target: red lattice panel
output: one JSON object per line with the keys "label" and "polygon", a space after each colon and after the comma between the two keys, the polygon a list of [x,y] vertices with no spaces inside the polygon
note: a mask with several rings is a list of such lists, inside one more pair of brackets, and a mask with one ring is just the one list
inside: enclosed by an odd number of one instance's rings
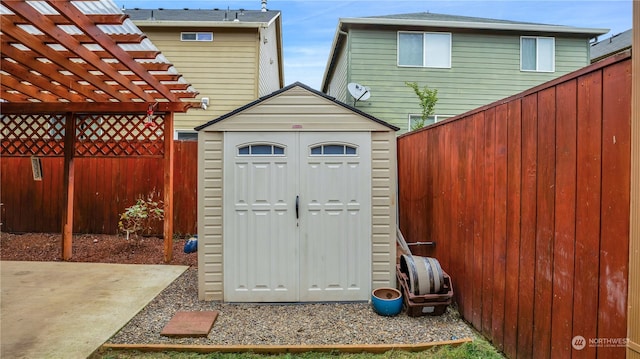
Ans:
{"label": "red lattice panel", "polygon": [[164,117],[161,113],[149,116],[145,114],[110,114],[108,115],[79,115],[76,119],[76,140],[75,151],[77,156],[162,156],[164,152]]}
{"label": "red lattice panel", "polygon": [[30,156],[34,155],[57,156],[64,156],[65,115],[61,114],[42,115],[14,114],[1,114],[0,119],[1,154],[8,156]]}

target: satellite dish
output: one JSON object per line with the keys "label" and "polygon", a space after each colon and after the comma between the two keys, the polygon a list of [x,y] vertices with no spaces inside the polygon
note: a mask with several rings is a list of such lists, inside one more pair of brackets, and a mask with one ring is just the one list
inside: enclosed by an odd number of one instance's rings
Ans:
{"label": "satellite dish", "polygon": [[352,96],[354,99],[354,107],[356,103],[356,102],[361,100],[365,100],[369,99],[371,95],[369,87],[366,87],[357,83],[349,83],[347,87],[349,92]]}

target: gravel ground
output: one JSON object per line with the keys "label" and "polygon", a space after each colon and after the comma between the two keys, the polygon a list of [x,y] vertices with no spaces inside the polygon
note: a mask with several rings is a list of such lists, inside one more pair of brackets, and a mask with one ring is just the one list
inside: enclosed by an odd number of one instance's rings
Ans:
{"label": "gravel ground", "polygon": [[[198,301],[197,284],[197,269],[192,267],[168,287],[106,343],[113,344],[179,344],[216,345],[292,345],[303,344],[312,345],[351,344],[412,344],[475,337],[475,333],[468,324],[463,321],[451,306],[443,316],[410,317],[404,312],[394,317],[385,317],[377,315],[369,303],[264,305],[248,304],[228,304]],[[212,330],[206,338],[169,338],[159,335],[163,328],[177,311],[208,311],[217,309],[220,313]]]}

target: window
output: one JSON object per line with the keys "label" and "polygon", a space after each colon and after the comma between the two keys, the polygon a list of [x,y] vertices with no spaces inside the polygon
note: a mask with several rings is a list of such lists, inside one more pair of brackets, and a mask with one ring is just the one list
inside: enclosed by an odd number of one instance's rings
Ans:
{"label": "window", "polygon": [[551,72],[555,72],[555,39],[551,37],[523,37],[521,39],[521,71]]}
{"label": "window", "polygon": [[187,131],[176,131],[176,135],[175,138],[176,140],[185,141],[197,141],[198,139],[198,134],[197,132]]}
{"label": "window", "polygon": [[181,35],[181,41],[213,41],[213,33],[211,32],[182,32]]}
{"label": "window", "polygon": [[446,68],[451,68],[451,33],[434,33],[412,32],[398,32],[398,66],[417,67]]}
{"label": "window", "polygon": [[[424,124],[425,127],[434,123],[442,121],[448,118],[450,118],[454,116],[452,115],[430,115],[432,116],[428,116],[427,120]],[[409,123],[408,130],[412,130],[417,122],[420,121],[422,116],[419,114],[409,114]]]}
{"label": "window", "polygon": [[284,147],[278,145],[266,144],[255,144],[243,146],[238,148],[238,156],[259,155],[265,156],[274,155],[284,155]]}
{"label": "window", "polygon": [[353,146],[348,145],[336,144],[324,144],[322,145],[318,145],[310,148],[310,154],[313,156],[322,156],[320,155],[333,156],[357,155],[357,148]]}

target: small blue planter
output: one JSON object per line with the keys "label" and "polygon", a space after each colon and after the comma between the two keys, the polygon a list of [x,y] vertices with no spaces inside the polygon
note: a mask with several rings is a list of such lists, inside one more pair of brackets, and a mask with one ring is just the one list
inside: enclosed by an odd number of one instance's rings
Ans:
{"label": "small blue planter", "polygon": [[376,313],[380,315],[387,316],[394,316],[398,314],[402,311],[403,302],[402,293],[398,290],[394,288],[378,288],[372,292],[372,305]]}
{"label": "small blue planter", "polygon": [[186,241],[184,248],[184,253],[188,253],[187,254],[196,252],[197,250],[197,236],[195,236]]}

